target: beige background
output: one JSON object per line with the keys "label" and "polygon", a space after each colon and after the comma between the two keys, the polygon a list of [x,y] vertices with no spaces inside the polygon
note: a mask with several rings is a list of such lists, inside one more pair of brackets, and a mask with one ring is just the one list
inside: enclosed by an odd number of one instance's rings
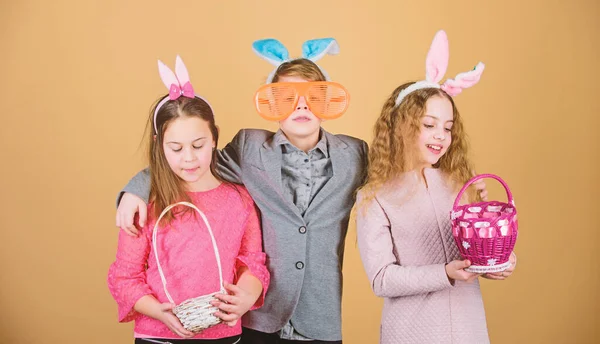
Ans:
{"label": "beige background", "polygon": [[[106,287],[106,270],[114,258],[118,230],[114,226],[114,197],[130,177],[145,165],[139,146],[150,103],[165,91],[156,71],[157,57],[172,66],[177,52],[185,59],[197,91],[212,101],[223,133],[221,147],[242,127],[277,128],[256,116],[250,99],[272,67],[251,52],[251,41],[272,36],[284,42],[293,56],[299,55],[302,41],[319,37],[337,37],[342,55],[323,58],[321,65],[353,94],[351,108],[343,118],[324,124],[330,132],[350,134],[371,141],[371,128],[385,98],[398,84],[423,77],[425,55],[435,32],[442,27],[449,34],[451,54],[448,77],[471,68],[480,60],[488,66],[479,85],[456,98],[470,135],[478,172],[493,172],[504,177],[512,188],[520,211],[519,264],[516,274],[505,282],[481,282],[492,343],[599,343],[600,278],[598,198],[600,191],[599,117],[600,6],[597,1],[359,1],[130,1],[20,0],[0,4],[0,143],[1,161],[0,338],[1,343],[78,343],[130,343],[132,325],[116,323],[116,307]],[[347,240],[343,310],[345,344],[376,343],[382,302],[373,296],[357,252],[353,225]],[[501,190],[490,181],[492,197],[503,198]]]}

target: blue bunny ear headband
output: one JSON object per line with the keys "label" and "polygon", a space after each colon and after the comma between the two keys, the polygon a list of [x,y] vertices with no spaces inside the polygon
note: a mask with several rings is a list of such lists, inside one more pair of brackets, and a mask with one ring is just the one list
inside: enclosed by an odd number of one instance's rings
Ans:
{"label": "blue bunny ear headband", "polygon": [[[255,53],[259,56],[275,66],[275,68],[269,75],[266,81],[267,84],[272,83],[275,73],[280,65],[291,60],[287,49],[282,43],[275,39],[262,39],[254,42],[252,46]],[[323,38],[305,41],[302,46],[302,58],[308,59],[314,62],[319,60],[326,55],[337,55],[339,52],[339,46],[336,40],[332,38]],[[325,76],[327,81],[331,81],[328,75],[320,66],[319,68]]]}

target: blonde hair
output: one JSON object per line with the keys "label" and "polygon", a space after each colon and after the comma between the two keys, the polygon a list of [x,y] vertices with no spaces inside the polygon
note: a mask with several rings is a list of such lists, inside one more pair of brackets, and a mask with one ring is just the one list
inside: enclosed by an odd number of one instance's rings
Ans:
{"label": "blonde hair", "polygon": [[441,97],[449,100],[452,106],[454,123],[451,130],[452,141],[447,151],[433,167],[438,168],[448,176],[455,189],[467,182],[473,175],[472,165],[468,158],[468,143],[461,116],[450,96],[441,89],[429,88],[417,90],[406,96],[399,106],[395,106],[395,101],[399,93],[414,82],[401,85],[395,89],[383,106],[381,113],[374,126],[374,136],[369,152],[369,163],[366,182],[361,189],[365,194],[363,199],[367,201],[373,199],[383,185],[416,168],[415,164],[418,152],[415,143],[421,129],[421,117],[425,114],[427,101],[434,97]]}
{"label": "blonde hair", "polygon": [[315,63],[308,59],[303,58],[299,58],[289,61],[285,62],[278,67],[275,73],[272,81],[273,83],[278,82],[280,77],[289,76],[297,76],[309,81],[326,81],[326,77],[320,69]]}

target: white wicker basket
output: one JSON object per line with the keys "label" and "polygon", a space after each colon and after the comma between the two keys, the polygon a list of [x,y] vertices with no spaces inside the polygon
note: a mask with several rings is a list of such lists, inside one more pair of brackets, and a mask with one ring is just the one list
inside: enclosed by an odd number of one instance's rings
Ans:
{"label": "white wicker basket", "polygon": [[202,218],[210,234],[219,272],[220,290],[216,292],[209,294],[185,300],[178,305],[173,309],[173,313],[177,316],[186,330],[196,333],[221,323],[221,320],[213,314],[219,309],[209,304],[213,300],[218,300],[213,296],[218,293],[226,293],[223,287],[223,280],[221,262],[219,253],[213,233],[205,214],[194,205],[188,202],[180,202],[168,206],[163,211],[156,222],[153,231],[153,246],[158,270],[163,284],[163,288],[167,297],[171,303],[175,304],[167,289],[167,283],[161,266],[159,261],[156,240],[158,229],[158,225],[163,216],[171,209],[179,205],[189,206],[198,212]]}

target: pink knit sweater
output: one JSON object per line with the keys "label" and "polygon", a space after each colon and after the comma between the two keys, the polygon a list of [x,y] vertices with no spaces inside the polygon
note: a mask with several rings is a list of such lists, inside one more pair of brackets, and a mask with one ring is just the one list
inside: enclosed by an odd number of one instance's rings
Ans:
{"label": "pink knit sweater", "polygon": [[450,283],[445,271],[445,264],[456,259],[461,259],[452,237],[449,215],[456,194],[449,187],[444,175],[436,169],[425,169],[425,176],[429,187],[417,180],[416,174],[409,174],[402,182],[396,181],[383,188],[371,202],[361,203],[364,195],[359,193],[357,220],[358,244],[362,260],[375,295],[385,298],[381,324],[380,343],[472,343],[476,344],[489,343],[484,308],[478,281],[467,283],[456,281],[454,287]]}
{"label": "pink knit sweater", "polygon": [[[235,273],[240,266],[247,266],[252,274],[261,281],[264,290],[252,309],[262,306],[269,281],[269,274],[265,265],[266,256],[262,250],[262,237],[256,207],[245,188],[228,184],[222,184],[216,188],[205,192],[189,192],[192,201],[207,217],[215,236],[221,259],[224,282],[235,283]],[[108,275],[108,287],[118,306],[118,320],[122,322],[135,321],[135,337],[179,338],[161,322],[136,312],[133,308],[136,302],[144,295],[152,295],[162,303],[169,302],[164,291],[157,267],[151,240],[155,219],[149,205],[147,223],[138,237],[134,238],[120,231],[116,260],[110,267]],[[179,216],[168,225],[160,227],[157,237],[158,256],[166,279],[169,292],[177,305],[186,299],[211,293],[219,290],[219,279],[217,263],[209,234],[200,216],[193,212],[197,216],[189,215]],[[221,324],[201,332],[193,338],[214,339],[237,335],[241,333],[241,321],[234,327]],[[182,209],[177,207],[172,210]]]}

